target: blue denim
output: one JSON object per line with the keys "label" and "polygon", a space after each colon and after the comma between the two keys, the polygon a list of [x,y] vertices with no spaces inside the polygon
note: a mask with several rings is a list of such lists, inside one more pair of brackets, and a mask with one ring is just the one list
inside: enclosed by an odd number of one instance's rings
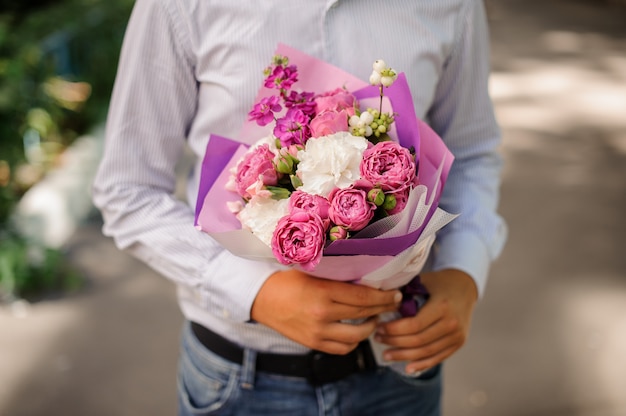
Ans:
{"label": "blue denim", "polygon": [[255,371],[256,351],[246,350],[242,366],[225,360],[205,348],[195,337],[187,323],[183,332],[178,378],[179,416],[204,415],[239,415],[252,416],[256,415],[325,416],[375,415],[396,416],[408,415],[415,416],[440,416],[441,365],[429,370],[416,379],[401,376],[389,369],[383,368],[353,375],[339,381],[315,387],[302,378],[283,376]]}

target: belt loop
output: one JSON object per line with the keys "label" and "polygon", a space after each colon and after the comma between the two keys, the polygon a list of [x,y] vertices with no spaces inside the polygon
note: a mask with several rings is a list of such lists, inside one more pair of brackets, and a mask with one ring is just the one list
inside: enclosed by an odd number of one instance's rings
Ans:
{"label": "belt loop", "polygon": [[255,375],[256,369],[256,361],[257,351],[247,348],[244,349],[243,361],[241,371],[241,388],[251,390],[254,388]]}

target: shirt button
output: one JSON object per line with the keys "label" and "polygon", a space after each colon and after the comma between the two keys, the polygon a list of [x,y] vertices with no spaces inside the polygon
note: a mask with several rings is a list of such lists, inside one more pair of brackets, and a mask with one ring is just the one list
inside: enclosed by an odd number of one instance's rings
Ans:
{"label": "shirt button", "polygon": [[224,318],[229,318],[230,316],[230,314],[228,310],[227,309],[223,309],[222,312]]}

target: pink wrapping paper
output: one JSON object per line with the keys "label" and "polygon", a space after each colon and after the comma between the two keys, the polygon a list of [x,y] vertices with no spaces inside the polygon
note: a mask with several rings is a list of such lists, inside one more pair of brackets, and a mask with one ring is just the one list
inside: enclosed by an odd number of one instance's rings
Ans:
{"label": "pink wrapping paper", "polygon": [[[404,74],[399,74],[398,78],[391,87],[385,88],[384,93],[388,103],[396,114],[392,137],[406,147],[414,147],[419,157],[419,182],[427,188],[426,200],[429,206],[429,211],[421,227],[407,234],[381,239],[365,238],[359,239],[358,234],[353,238],[333,242],[325,248],[323,258],[313,274],[338,280],[356,281],[374,270],[380,269],[402,253],[406,253],[417,243],[433,215],[437,214],[439,200],[454,158],[439,136],[415,115],[411,94]],[[248,121],[243,126],[238,140],[212,135],[208,142],[202,166],[201,177],[196,209],[195,227],[209,234],[236,255],[257,260],[273,261],[271,250],[247,230],[242,230],[240,222],[227,208],[226,202],[241,200],[237,194],[226,190],[224,186],[229,178],[229,169],[237,163],[250,144],[271,133],[269,129]],[[275,53],[289,57],[290,63],[298,66],[299,79],[295,86],[299,90],[320,93],[344,86],[361,101],[379,98],[379,89],[364,82],[336,67],[284,45],[279,45]],[[266,88],[261,88],[255,102],[274,92]],[[451,221],[452,216],[442,222]]]}

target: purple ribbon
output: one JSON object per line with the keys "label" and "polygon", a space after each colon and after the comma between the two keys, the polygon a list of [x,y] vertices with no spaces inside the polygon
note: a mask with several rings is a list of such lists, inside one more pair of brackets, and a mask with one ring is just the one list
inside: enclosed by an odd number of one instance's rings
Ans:
{"label": "purple ribbon", "polygon": [[400,289],[403,296],[399,309],[399,311],[403,317],[408,317],[415,316],[428,299],[429,295],[427,288],[421,283],[420,275],[418,275],[406,285]]}

